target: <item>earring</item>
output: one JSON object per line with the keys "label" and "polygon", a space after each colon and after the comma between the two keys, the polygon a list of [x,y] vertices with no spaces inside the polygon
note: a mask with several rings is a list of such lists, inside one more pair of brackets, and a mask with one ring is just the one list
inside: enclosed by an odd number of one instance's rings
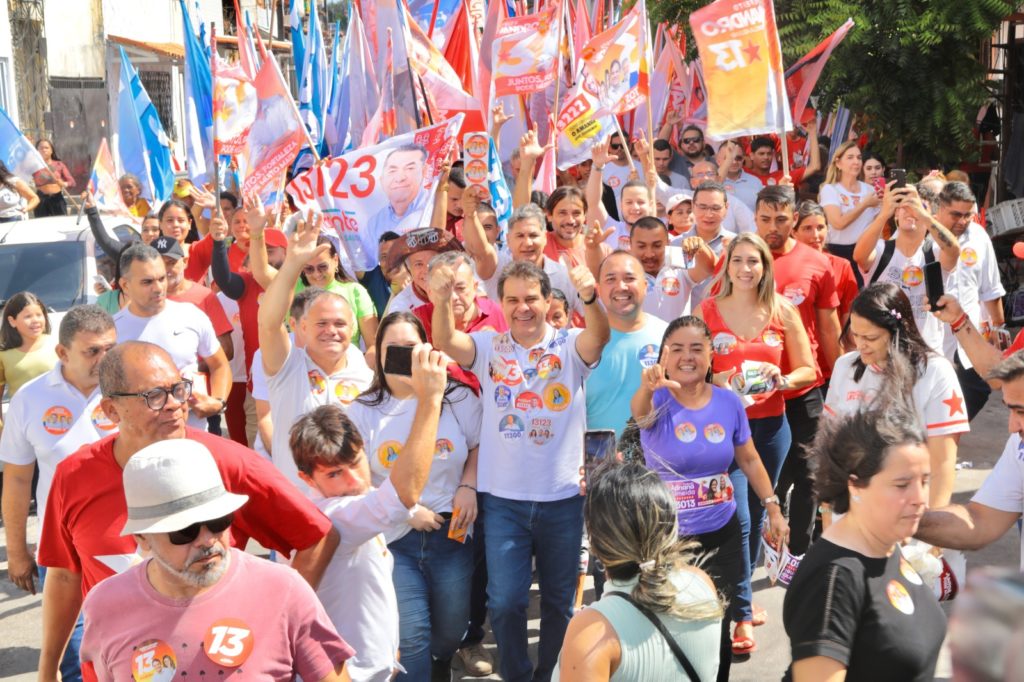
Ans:
{"label": "earring", "polygon": [[860,496],[856,495],[852,495],[851,498],[853,501],[860,502]]}

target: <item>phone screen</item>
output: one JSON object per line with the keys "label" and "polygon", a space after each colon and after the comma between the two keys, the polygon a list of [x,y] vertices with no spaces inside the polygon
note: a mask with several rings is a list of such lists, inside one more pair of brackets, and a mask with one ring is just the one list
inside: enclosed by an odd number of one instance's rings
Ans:
{"label": "phone screen", "polygon": [[383,370],[385,374],[390,374],[404,376],[411,376],[412,372],[412,346],[396,346],[387,347]]}
{"label": "phone screen", "polygon": [[584,477],[588,485],[593,470],[610,455],[614,455],[616,446],[616,435],[614,430],[587,430],[584,437]]}
{"label": "phone screen", "polygon": [[924,272],[926,292],[929,304],[933,310],[940,310],[945,307],[938,305],[938,300],[944,293],[944,286],[941,265],[938,261],[933,261],[924,265]]}

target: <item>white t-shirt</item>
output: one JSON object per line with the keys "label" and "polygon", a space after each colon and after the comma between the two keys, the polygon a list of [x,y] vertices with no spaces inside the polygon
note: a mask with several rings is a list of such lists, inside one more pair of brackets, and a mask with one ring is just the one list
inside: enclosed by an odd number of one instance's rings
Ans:
{"label": "white t-shirt", "polygon": [[514,341],[510,332],[481,331],[470,334],[475,344],[476,356],[470,370],[480,379],[483,406],[478,469],[478,489],[496,496],[521,501],[556,501],[578,495],[586,416],[583,382],[596,365],[588,366],[576,351],[576,341],[582,329],[557,330],[546,325],[544,337],[535,347],[525,348]]}
{"label": "white t-shirt", "polygon": [[606,184],[613,190],[617,206],[621,206],[621,195],[623,186],[629,181],[629,177],[634,169],[638,179],[643,180],[644,176],[644,172],[639,162],[634,161],[634,167],[632,170],[628,163],[624,165],[619,165],[614,162],[610,162],[605,165],[602,172],[602,181]]}
{"label": "white t-shirt", "polygon": [[383,533],[396,526],[406,525],[412,514],[400,500],[390,481],[385,479],[379,489],[371,489],[366,495],[324,498],[318,491],[306,487],[319,509],[332,521],[341,538],[317,590],[317,595],[338,632],[357,654],[346,662],[346,668],[354,680],[388,682],[398,663],[399,629],[397,600],[392,577],[394,558],[388,549]]}
{"label": "white t-shirt", "polygon": [[[198,373],[198,359],[211,357],[221,347],[209,318],[195,304],[166,300],[164,309],[152,317],[140,317],[131,313],[128,305],[113,315],[119,343],[131,340],[149,342],[159,346],[168,352],[177,368],[184,377],[193,379],[193,393],[209,394],[207,375]],[[189,412],[188,425],[204,430],[207,428],[207,420]]]}
{"label": "white t-shirt", "polygon": [[[973,501],[998,510],[1020,514],[1024,512],[1024,445],[1019,434],[1013,434],[1007,441],[1003,451],[992,470],[972,499]],[[1024,543],[1022,543],[1020,553],[1020,568],[1024,572]]]}
{"label": "white t-shirt", "polygon": [[[968,432],[969,428],[965,402],[953,366],[942,356],[930,356],[922,377],[915,384],[912,391],[913,402],[920,422],[929,437]],[[837,415],[849,414],[861,408],[874,399],[881,384],[882,375],[875,366],[867,366],[859,382],[854,381],[855,362],[860,354],[854,351],[841,356],[835,363],[824,408],[828,414]]]}
{"label": "white t-shirt", "polygon": [[723,183],[730,197],[730,206],[738,199],[752,213],[755,208],[757,195],[764,187],[763,183],[756,177],[742,169],[739,178],[735,179],[727,178]]}
{"label": "white t-shirt", "polygon": [[385,309],[385,315],[395,312],[410,312],[416,308],[430,302],[421,299],[415,292],[412,284],[410,282],[408,285],[392,297]]}
{"label": "white t-shirt", "polygon": [[[448,394],[441,413],[434,455],[428,479],[420,498],[420,504],[437,513],[453,512],[453,497],[461,480],[469,450],[479,445],[481,418],[480,399],[467,387],[457,387]],[[372,484],[379,486],[387,479],[410,434],[418,402],[415,397],[400,401],[388,394],[381,404],[373,406],[357,401],[348,406],[346,413],[356,426],[363,438],[365,452],[370,462]],[[405,535],[411,528],[407,524],[395,534],[388,534],[388,540],[393,541]]]}
{"label": "white t-shirt", "polygon": [[289,444],[289,431],[299,418],[319,406],[334,404],[346,407],[368,388],[372,380],[372,374],[363,362],[360,367],[349,361],[343,370],[328,377],[311,359],[304,348],[297,348],[292,344],[287,358],[277,374],[266,377],[274,426],[271,457],[276,467],[301,490],[305,491],[309,487],[299,479]]}
{"label": "white t-shirt", "polygon": [[[565,295],[571,310],[583,314],[583,306],[572,283],[567,270],[563,264],[544,255],[543,260],[543,269],[547,273],[552,288],[561,290]],[[513,262],[512,256],[506,252],[499,252],[498,264],[493,275],[482,282],[486,297],[500,304],[501,298],[498,294],[498,281],[502,272],[506,266]]]}
{"label": "white t-shirt", "polygon": [[232,331],[230,335],[233,351],[233,355],[229,363],[233,383],[243,383],[247,381],[245,366],[244,342],[239,312],[238,302],[219,291],[217,297],[223,307],[225,314],[232,324]]}
{"label": "white t-shirt", "polygon": [[[988,235],[980,225],[971,222],[959,239],[960,253],[958,265],[950,278],[950,288],[974,325],[979,328],[983,315],[983,302],[1000,299],[1006,293],[1001,281],[993,245]],[[955,353],[959,350],[959,357],[962,367],[971,368],[972,364],[966,354],[959,346],[950,328],[945,326],[944,353],[952,362]]]}
{"label": "white t-shirt", "polygon": [[[914,314],[915,321],[922,336],[929,347],[939,353],[943,352],[944,325],[933,315],[924,309],[924,303],[927,299],[924,274],[925,257],[920,246],[909,259],[896,247],[884,271],[876,281],[893,283],[900,287],[908,297]],[[886,242],[880,239],[875,246],[875,258],[869,270],[864,275],[865,285],[872,279],[881,259]],[[945,290],[950,290],[950,284],[953,279],[952,274],[943,270]],[[938,245],[933,244],[933,252],[937,262],[940,252]]]}
{"label": "white t-shirt", "polygon": [[39,480],[36,495],[39,518],[43,522],[49,491],[57,464],[83,446],[117,432],[117,426],[107,418],[100,406],[101,395],[98,387],[88,396],[84,396],[64,380],[62,366],[59,362],[53,369],[26,383],[13,397],[5,412],[5,422],[0,439],[0,462],[17,465],[37,464],[39,468]]}
{"label": "white t-shirt", "polygon": [[604,229],[614,229],[614,232],[607,237],[604,242],[610,249],[630,250],[630,227],[623,221],[614,219],[609,217],[606,221]]}
{"label": "white t-shirt", "polygon": [[729,201],[726,215],[722,222],[722,229],[736,234],[747,232],[756,232],[756,223],[754,213],[741,201]]}
{"label": "white t-shirt", "polygon": [[688,269],[682,267],[685,258],[680,247],[670,246],[666,248],[665,264],[656,277],[646,274],[647,290],[643,306],[645,312],[667,322],[690,313],[690,302],[693,285]]}
{"label": "white t-shirt", "polygon": [[[820,189],[820,205],[825,206],[836,206],[840,208],[840,214],[845,215],[850,212],[867,196],[875,191],[871,185],[859,181],[857,191],[851,192],[838,183],[822,185]],[[842,230],[831,229],[828,234],[828,240],[829,244],[846,245],[854,245],[880,211],[880,207],[868,207],[852,223]]]}

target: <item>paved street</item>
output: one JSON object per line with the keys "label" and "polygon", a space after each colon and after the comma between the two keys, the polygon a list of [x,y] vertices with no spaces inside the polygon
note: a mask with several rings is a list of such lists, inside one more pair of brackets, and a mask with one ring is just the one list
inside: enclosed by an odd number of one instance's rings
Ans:
{"label": "paved street", "polygon": [[[41,612],[39,596],[27,596],[15,588],[6,578],[6,553],[5,534],[0,527],[0,654],[0,679],[26,681],[33,679],[38,655]],[[769,624],[756,630],[758,651],[747,660],[734,663],[732,679],[741,682],[779,680],[789,661],[788,641],[781,625],[781,609],[784,592],[780,587],[770,587],[761,569],[755,577],[755,599],[769,611]],[[1006,410],[996,394],[972,425],[972,431],[960,444],[960,461],[972,465],[958,471],[956,501],[966,501],[988,473],[1001,452],[1006,438]],[[982,551],[969,554],[968,567],[988,565],[1017,567],[1019,555],[1019,535],[1012,530],[998,542]],[[530,638],[535,646],[539,629],[537,597],[535,590],[531,605]],[[950,679],[948,660],[940,660],[938,679]],[[489,645],[493,648],[493,639],[488,639]],[[496,675],[486,679],[501,679]]]}

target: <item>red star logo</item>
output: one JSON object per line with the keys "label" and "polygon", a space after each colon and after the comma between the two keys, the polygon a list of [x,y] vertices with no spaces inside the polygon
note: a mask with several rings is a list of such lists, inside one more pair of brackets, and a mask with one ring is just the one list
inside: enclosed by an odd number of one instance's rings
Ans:
{"label": "red star logo", "polygon": [[965,414],[963,407],[963,398],[954,391],[953,391],[950,398],[942,401],[945,404],[949,407],[951,417],[958,413]]}
{"label": "red star logo", "polygon": [[760,46],[748,41],[747,46],[741,49],[746,53],[748,57],[748,63],[761,60],[759,52]]}

